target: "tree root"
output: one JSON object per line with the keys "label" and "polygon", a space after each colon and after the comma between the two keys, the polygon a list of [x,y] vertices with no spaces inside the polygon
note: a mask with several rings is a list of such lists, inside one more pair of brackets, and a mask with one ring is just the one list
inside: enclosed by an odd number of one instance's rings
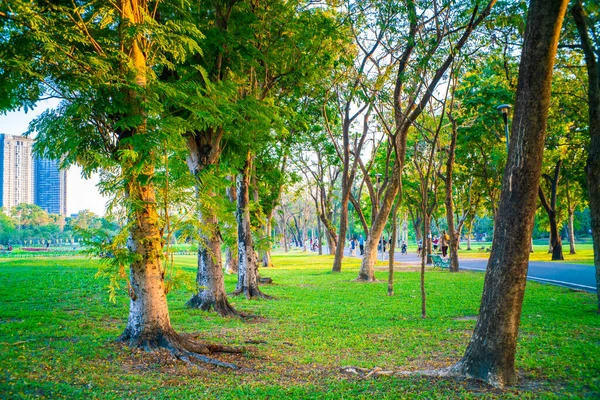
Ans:
{"label": "tree root", "polygon": [[196,365],[190,359],[194,359],[203,363],[231,369],[240,369],[236,364],[228,363],[206,356],[207,354],[220,353],[233,353],[238,354],[243,352],[243,349],[226,346],[202,343],[189,336],[177,334],[173,329],[168,329],[168,332],[161,331],[147,332],[138,337],[132,337],[127,330],[118,338],[118,341],[125,343],[131,347],[136,348],[140,348],[148,352],[164,349],[168,351],[175,357],[189,364]]}
{"label": "tree root", "polygon": [[239,288],[237,289],[233,292],[228,295],[231,296],[238,296],[242,294],[244,294],[247,299],[260,299],[271,300],[275,299],[274,297],[266,294],[259,290],[258,287],[254,288],[250,288],[246,287],[244,288]]}
{"label": "tree root", "polygon": [[223,317],[234,317],[242,319],[253,317],[252,315],[244,312],[238,311],[231,305],[225,297],[218,301],[214,299],[208,299],[207,297],[200,294],[196,294],[184,305],[189,308],[200,309],[200,310],[209,312],[214,310],[218,314]]}

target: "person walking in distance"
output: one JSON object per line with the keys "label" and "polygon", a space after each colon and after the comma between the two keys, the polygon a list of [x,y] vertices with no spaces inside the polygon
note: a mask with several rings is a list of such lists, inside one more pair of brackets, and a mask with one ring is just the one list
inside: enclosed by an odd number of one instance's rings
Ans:
{"label": "person walking in distance", "polygon": [[441,248],[442,252],[442,256],[445,257],[447,256],[448,245],[449,237],[445,230],[442,233],[440,240]]}
{"label": "person walking in distance", "polygon": [[362,235],[361,235],[359,239],[359,245],[360,255],[364,255],[364,239]]}

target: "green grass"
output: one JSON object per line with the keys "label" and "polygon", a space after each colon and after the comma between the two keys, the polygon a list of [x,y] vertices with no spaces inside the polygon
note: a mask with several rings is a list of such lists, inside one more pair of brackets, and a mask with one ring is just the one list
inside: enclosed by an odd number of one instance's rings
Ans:
{"label": "green grass", "polygon": [[[576,253],[573,255],[569,254],[569,246],[568,242],[563,242],[563,254],[565,259],[562,261],[553,261],[555,262],[574,263],[574,264],[594,265],[593,253],[593,245],[590,243],[583,243],[575,245]],[[487,249],[491,248],[491,243],[487,242],[483,243],[473,242],[471,251],[465,250],[465,246],[463,245],[461,250],[459,250],[459,257],[466,258],[489,258],[490,252],[481,250],[482,246]],[[548,243],[543,244],[534,244],[534,252],[530,254],[530,261],[551,261],[552,255],[548,253]]]}
{"label": "green grass", "polygon": [[[199,338],[212,342],[246,347],[245,355],[217,357],[241,365],[240,371],[192,367],[159,355],[130,350],[114,342],[125,326],[128,310],[125,288],[118,293],[116,304],[109,304],[105,279],[94,279],[98,261],[59,259],[0,260],[0,398],[178,398],[235,399],[256,398],[289,399],[390,398],[597,398],[600,394],[600,316],[595,312],[596,300],[594,295],[528,282],[524,304],[516,364],[522,379],[520,386],[504,391],[492,390],[478,383],[451,379],[436,379],[413,376],[397,376],[363,379],[341,372],[343,366],[409,371],[449,366],[461,358],[476,321],[459,318],[477,315],[484,274],[464,272],[458,274],[436,271],[427,271],[428,319],[420,319],[419,274],[408,270],[396,273],[395,296],[387,297],[385,283],[364,284],[353,282],[358,270],[358,259],[345,258],[342,274],[331,274],[332,257],[293,253],[274,257],[276,268],[261,271],[262,276],[271,276],[276,284],[262,287],[265,292],[276,297],[276,301],[250,301],[238,298],[231,300],[238,309],[263,316],[265,321],[243,322],[184,308],[183,303],[192,295],[181,288],[168,295],[172,324],[178,332],[199,334]],[[191,281],[194,277],[196,261],[194,256],[179,256],[176,260]],[[226,276],[227,290],[234,289],[236,277]],[[376,277],[385,281],[388,276],[381,268]]]}

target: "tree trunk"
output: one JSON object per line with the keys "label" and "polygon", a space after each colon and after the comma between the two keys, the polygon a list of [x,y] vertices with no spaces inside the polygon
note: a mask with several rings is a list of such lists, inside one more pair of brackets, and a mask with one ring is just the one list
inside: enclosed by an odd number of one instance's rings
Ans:
{"label": "tree trunk", "polygon": [[271,239],[272,219],[272,215],[266,216],[266,222],[264,227],[264,231],[265,237],[267,237],[269,241],[269,247],[263,251],[262,256],[262,263],[263,267],[268,268],[273,267],[272,259],[271,254]]}
{"label": "tree trunk", "polygon": [[549,252],[552,253],[552,260],[563,260],[564,258],[562,252],[562,241],[558,227],[556,216],[557,214],[557,192],[558,184],[562,162],[560,159],[556,164],[553,177],[547,174],[543,175],[550,185],[550,203],[548,203],[541,185],[539,187],[539,196],[542,204],[548,215],[550,226],[550,243]]}
{"label": "tree trunk", "polygon": [[392,222],[392,234],[391,239],[389,245],[390,246],[388,262],[388,296],[394,296],[393,282],[394,284],[394,269],[395,253],[395,249],[397,238],[397,215],[400,203],[400,199],[398,199],[394,207],[392,214],[393,219]]}
{"label": "tree trunk", "polygon": [[574,211],[573,209],[569,209],[568,213],[569,223],[568,231],[569,237],[570,253],[571,255],[576,254],[575,246],[574,225]]}
{"label": "tree trunk", "polygon": [[228,274],[238,274],[238,261],[236,248],[232,246],[227,246],[225,253],[225,272]]}
{"label": "tree trunk", "polygon": [[530,244],[542,163],[547,117],[550,99],[552,72],[559,34],[568,0],[532,0],[529,9],[519,75],[516,105],[507,165],[504,172],[501,198],[495,228],[491,255],[488,263],[478,321],[464,356],[451,370],[459,374],[481,379],[497,387],[514,384],[517,378],[514,363],[521,312],[527,274]]}
{"label": "tree trunk", "polygon": [[[375,281],[374,270],[374,266],[377,259],[377,246],[387,222],[388,217],[392,208],[394,200],[398,192],[398,178],[393,178],[384,196],[379,212],[372,225],[366,240],[365,241],[365,253],[362,260],[360,269],[357,281]],[[399,177],[400,175],[398,168],[394,168],[394,177]]]}
{"label": "tree trunk", "polygon": [[594,253],[594,263],[596,271],[598,313],[600,313],[600,186],[597,182],[600,182],[600,69],[598,56],[594,49],[588,30],[585,11],[580,0],[578,0],[572,10],[580,37],[584,53],[588,75],[588,89],[589,123],[590,141],[586,166],[588,193]]}
{"label": "tree trunk", "polygon": [[[217,163],[220,146],[220,139],[223,131],[210,129],[205,131],[188,136],[187,141],[188,152],[187,162],[189,171],[196,180],[196,200],[201,210],[198,211],[198,218],[201,223],[202,228],[199,233],[200,238],[197,263],[198,267],[196,280],[198,291],[185,305],[191,308],[196,308],[206,311],[214,310],[222,316],[241,316],[229,303],[225,294],[224,281],[221,258],[221,241],[218,226],[218,219],[215,213],[201,203],[200,175],[208,167]],[[214,197],[214,193],[209,194]]]}
{"label": "tree trunk", "polygon": [[271,297],[261,292],[258,286],[258,261],[255,254],[251,232],[249,201],[250,174],[252,163],[252,153],[248,150],[243,170],[238,175],[236,180],[237,206],[237,211],[236,215],[238,226],[238,281],[236,289],[233,294],[236,295],[244,294],[247,299],[256,298],[261,298],[270,299]]}
{"label": "tree trunk", "polygon": [[322,255],[322,229],[321,222],[319,218],[317,218],[317,222],[318,236],[317,238],[318,242],[317,244],[318,248],[318,254],[321,255]]}
{"label": "tree trunk", "polygon": [[450,272],[458,272],[459,270],[458,250],[460,238],[460,230],[455,230],[454,221],[454,206],[452,193],[453,189],[452,184],[453,169],[455,158],[455,153],[457,138],[457,125],[456,120],[452,117],[450,111],[449,116],[452,126],[452,133],[450,146],[448,150],[448,159],[446,163],[445,190],[445,199],[447,223],[448,227],[450,257]]}
{"label": "tree trunk", "polygon": [[222,316],[242,316],[228,302],[225,292],[223,272],[221,261],[221,245],[217,222],[218,222],[216,215],[210,213],[206,210],[200,213],[200,219],[205,229],[210,229],[210,232],[200,232],[200,242],[198,250],[198,267],[196,280],[198,291],[186,304],[187,307],[200,309],[205,311],[209,311],[213,309]]}
{"label": "tree trunk", "polygon": [[565,260],[562,252],[562,239],[560,233],[558,229],[556,218],[556,214],[552,213],[550,220],[551,234],[552,259],[553,260]]}

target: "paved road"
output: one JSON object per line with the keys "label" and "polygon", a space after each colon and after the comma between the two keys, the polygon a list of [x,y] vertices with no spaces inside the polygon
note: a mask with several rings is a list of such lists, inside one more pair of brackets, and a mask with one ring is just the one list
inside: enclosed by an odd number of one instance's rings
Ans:
{"label": "paved road", "polygon": [[[596,287],[595,267],[590,265],[572,264],[558,262],[554,262],[530,261],[528,271],[528,279],[534,281],[566,287],[596,293]],[[459,259],[459,266],[461,270],[485,271],[487,266],[487,259]],[[412,264],[416,264],[420,263],[420,258],[413,253],[402,255],[397,252],[395,256],[395,260],[401,263]],[[387,253],[383,257],[387,259]]]}

